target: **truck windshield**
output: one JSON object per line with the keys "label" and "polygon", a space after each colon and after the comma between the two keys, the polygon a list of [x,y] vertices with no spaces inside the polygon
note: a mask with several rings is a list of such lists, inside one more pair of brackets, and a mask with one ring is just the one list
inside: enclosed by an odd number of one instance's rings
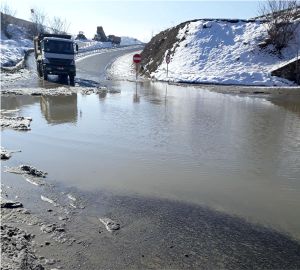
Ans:
{"label": "truck windshield", "polygon": [[73,44],[72,42],[68,42],[53,40],[46,40],[44,43],[44,51],[47,52],[53,53],[68,54],[74,54],[74,49]]}

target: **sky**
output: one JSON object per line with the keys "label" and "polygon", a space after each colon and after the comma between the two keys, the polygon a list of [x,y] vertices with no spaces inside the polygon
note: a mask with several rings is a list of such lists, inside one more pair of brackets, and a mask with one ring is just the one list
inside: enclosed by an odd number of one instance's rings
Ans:
{"label": "sky", "polygon": [[42,0],[38,1],[34,0],[10,0],[5,2],[16,12],[16,17],[28,20],[30,19],[30,9],[40,10],[46,14],[49,19],[55,16],[66,20],[70,25],[68,31],[72,34],[76,34],[80,31],[83,31],[87,38],[92,38],[96,32],[97,26],[103,26],[106,35],[112,34],[120,36],[128,36],[136,38],[144,42],[149,41],[152,36],[167,28],[174,26],[182,22],[193,19],[206,18],[238,18],[247,19],[258,15],[259,2],[264,0],[249,1],[245,0],[221,1],[206,1],[202,0],[194,1],[117,1],[85,0]]}

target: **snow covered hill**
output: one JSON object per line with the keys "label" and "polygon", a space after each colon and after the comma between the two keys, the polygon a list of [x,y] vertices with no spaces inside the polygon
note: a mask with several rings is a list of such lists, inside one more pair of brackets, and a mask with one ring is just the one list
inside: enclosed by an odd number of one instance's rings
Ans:
{"label": "snow covered hill", "polygon": [[33,48],[33,41],[27,38],[27,32],[25,28],[13,24],[9,24],[7,27],[7,33],[9,33],[10,37],[9,39],[1,30],[0,46],[1,58],[1,66],[13,66],[17,64],[20,60],[22,60],[27,50]]}
{"label": "snow covered hill", "polygon": [[[263,41],[266,36],[266,25],[262,22],[258,21],[220,20],[197,20],[184,23],[174,28],[168,29],[152,39],[145,48],[142,54],[144,59],[144,66],[147,75],[155,79],[185,82],[256,85],[289,85],[293,83],[282,78],[271,76],[271,71],[284,62],[288,61],[296,56],[299,49],[299,43],[294,45],[292,44],[284,50],[281,57],[272,53],[270,47],[263,50],[259,48],[259,43]],[[165,58],[169,50],[171,54],[171,62],[168,67],[169,71],[168,78],[166,72],[167,66]],[[300,29],[298,29],[298,37],[300,41]]]}

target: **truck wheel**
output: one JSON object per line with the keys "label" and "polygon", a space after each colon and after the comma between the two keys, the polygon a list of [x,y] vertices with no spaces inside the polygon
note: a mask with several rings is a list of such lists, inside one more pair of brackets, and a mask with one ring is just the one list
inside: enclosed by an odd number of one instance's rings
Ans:
{"label": "truck wheel", "polygon": [[71,86],[75,86],[75,76],[73,74],[69,74],[70,84]]}
{"label": "truck wheel", "polygon": [[63,75],[58,75],[60,82],[64,83],[67,82],[68,79],[68,75],[62,74]]}
{"label": "truck wheel", "polygon": [[48,75],[46,71],[44,69],[43,73],[43,77],[45,81],[46,80],[48,79]]}
{"label": "truck wheel", "polygon": [[39,77],[43,77],[43,73],[40,61],[38,64],[37,62],[37,69],[38,75]]}

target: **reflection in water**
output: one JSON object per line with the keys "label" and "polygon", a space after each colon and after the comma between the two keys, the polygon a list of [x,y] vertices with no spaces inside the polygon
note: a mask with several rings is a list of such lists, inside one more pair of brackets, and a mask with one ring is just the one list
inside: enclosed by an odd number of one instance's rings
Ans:
{"label": "reflection in water", "polygon": [[[84,190],[111,190],[123,193],[156,196],[200,204],[246,218],[290,233],[300,240],[300,218],[299,214],[300,194],[300,115],[289,109],[289,105],[280,106],[261,98],[233,96],[210,92],[204,89],[147,82],[140,84],[121,82],[110,87],[121,90],[119,95],[108,94],[105,98],[105,103],[98,95],[57,97],[42,97],[40,108],[48,123],[77,122],[76,125],[52,125],[43,127],[45,121],[39,121],[41,114],[34,109],[27,112],[40,126],[38,137],[34,134],[35,129],[25,137],[3,136],[11,149],[17,148],[31,153],[31,162],[45,168],[54,179]],[[78,122],[77,115],[77,105],[80,114],[84,112]],[[30,139],[35,145],[34,150],[28,142]]]}
{"label": "reflection in water", "polygon": [[133,96],[133,102],[135,103],[139,103],[140,101],[140,96],[138,94],[138,85],[136,81],[136,83],[135,92]]}
{"label": "reflection in water", "polygon": [[28,105],[32,105],[38,102],[39,101],[39,97],[34,97],[25,95],[15,96],[12,95],[8,96],[3,96],[2,94],[1,99],[1,109],[4,110],[11,110],[20,109],[25,106]]}
{"label": "reflection in water", "polygon": [[107,94],[107,91],[103,91],[99,93],[98,96],[100,100],[104,100],[102,99],[106,98]]}
{"label": "reflection in water", "polygon": [[277,105],[286,109],[293,112],[300,114],[300,94],[298,97],[293,95],[291,96],[288,95],[284,97],[279,96],[272,98],[268,99],[274,104]]}
{"label": "reflection in water", "polygon": [[77,121],[78,114],[77,109],[77,94],[73,93],[73,94],[65,96],[62,95],[58,96],[53,96],[45,95],[41,96],[40,104],[41,106],[41,110],[44,116],[48,123],[54,123],[56,124],[72,122],[70,123],[76,123]]}

